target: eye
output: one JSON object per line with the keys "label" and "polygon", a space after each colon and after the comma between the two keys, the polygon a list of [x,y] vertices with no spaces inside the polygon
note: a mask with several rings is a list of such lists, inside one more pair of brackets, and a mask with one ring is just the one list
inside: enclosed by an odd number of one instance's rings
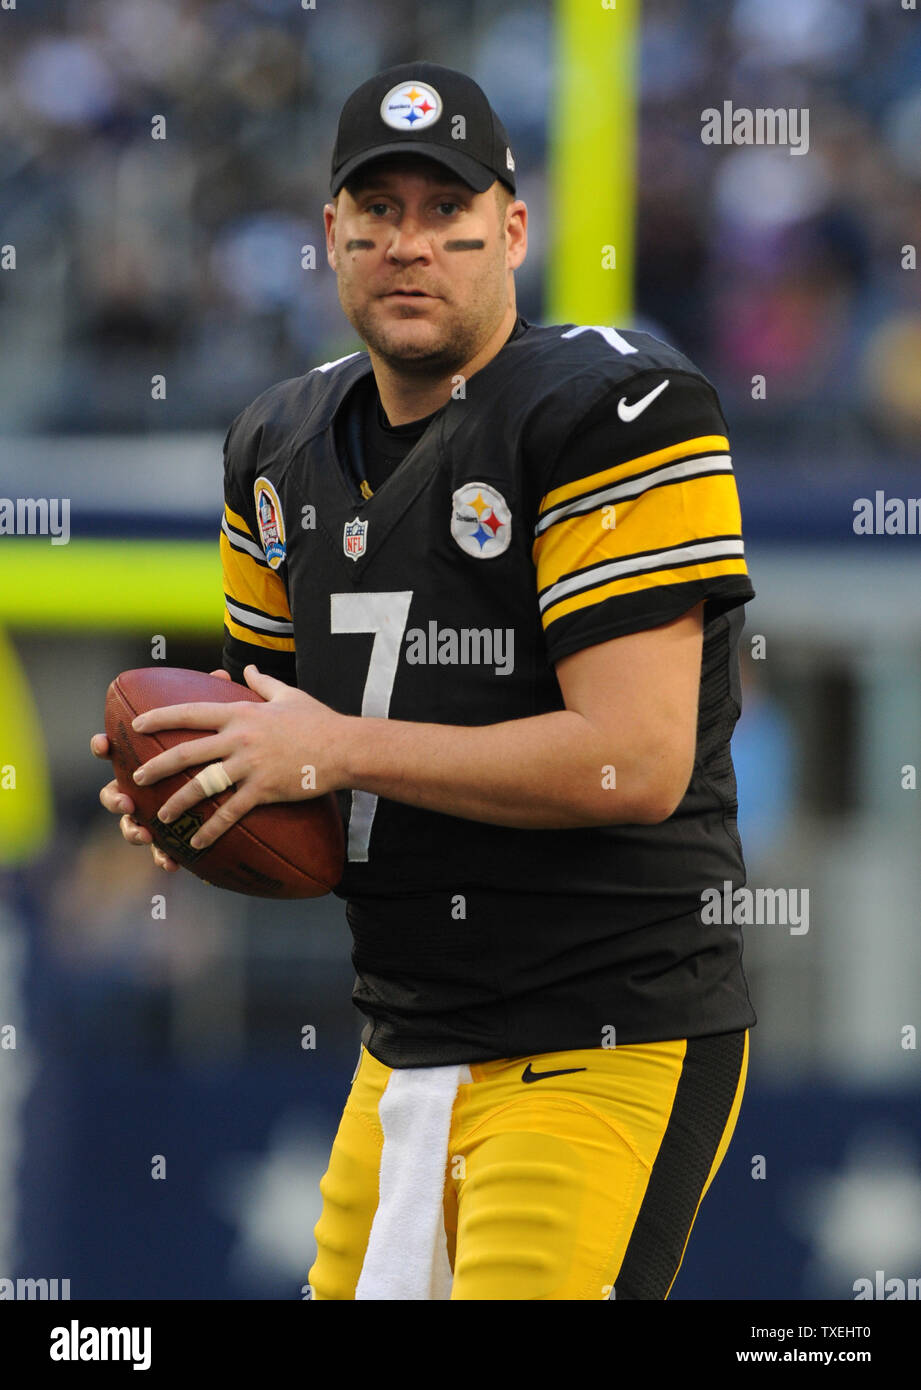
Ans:
{"label": "eye", "polygon": [[449,200],[442,200],[437,206],[437,210],[445,216],[451,216],[462,209],[459,203]]}
{"label": "eye", "polygon": [[386,216],[390,206],[384,202],[375,202],[366,206],[366,211],[373,216]]}

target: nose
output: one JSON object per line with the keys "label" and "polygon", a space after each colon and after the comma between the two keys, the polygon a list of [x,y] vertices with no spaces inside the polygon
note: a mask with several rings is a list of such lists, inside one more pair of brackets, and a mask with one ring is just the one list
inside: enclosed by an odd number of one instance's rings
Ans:
{"label": "nose", "polygon": [[405,214],[392,227],[387,253],[388,258],[400,264],[407,264],[417,260],[430,261],[432,256],[431,243],[420,221],[409,214]]}

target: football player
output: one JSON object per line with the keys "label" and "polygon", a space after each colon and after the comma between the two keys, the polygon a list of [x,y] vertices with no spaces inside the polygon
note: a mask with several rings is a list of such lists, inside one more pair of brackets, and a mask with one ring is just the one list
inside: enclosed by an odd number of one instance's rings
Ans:
{"label": "football player", "polygon": [[[666,1299],[700,1203],[729,1145],[744,1088],[752,1013],[735,925],[701,920],[703,890],[745,882],[729,740],[739,712],[738,644],[749,583],[725,422],[714,388],[682,354],[648,335],[599,325],[532,326],[516,310],[514,273],[526,257],[527,208],[516,196],[515,163],[505,130],[479,87],[464,74],[421,61],[381,72],[354,91],[341,112],[324,220],[343,310],[367,348],[268,389],[233,422],[225,444],[225,672],[265,696],[266,704],[193,705],[142,715],[135,727],[216,730],[209,738],[158,755],[135,774],[148,783],[209,759],[209,782],[236,789],[192,841],[205,847],[256,804],[337,791],[348,828],[348,864],[340,887],[354,939],[355,1003],[366,1019],[359,1063],[329,1162],[310,1285],[315,1299]],[[101,794],[133,843],[151,841],[112,782]],[[159,817],[168,823],[202,798],[196,781],[166,800]]]}

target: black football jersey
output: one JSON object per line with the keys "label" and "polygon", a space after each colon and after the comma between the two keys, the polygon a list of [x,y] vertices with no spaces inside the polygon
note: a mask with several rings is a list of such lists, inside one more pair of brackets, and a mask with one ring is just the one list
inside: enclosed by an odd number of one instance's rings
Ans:
{"label": "black football jersey", "polygon": [[376,1057],[393,1066],[435,1065],[556,1050],[692,1036],[744,1028],[754,1021],[742,970],[738,927],[700,922],[702,890],[744,883],[729,740],[740,706],[737,648],[744,602],[751,597],[725,422],[713,387],[685,357],[647,334],[578,326],[524,326],[488,364],[458,388],[397,468],[369,497],[359,491],[336,425],[354,387],[372,371],[367,353],[357,353],[269,389],[234,421],[225,446],[225,666],[237,680],[250,659],[342,713],[450,725],[486,725],[563,708],[554,662],[589,645],[669,622],[705,600],[705,630],[695,769],[681,806],[661,825],[548,830],[506,828],[419,809],[361,791],[339,794],[348,833],[348,861],[341,887],[354,937],[355,1001],[368,1018],[363,1040]]}

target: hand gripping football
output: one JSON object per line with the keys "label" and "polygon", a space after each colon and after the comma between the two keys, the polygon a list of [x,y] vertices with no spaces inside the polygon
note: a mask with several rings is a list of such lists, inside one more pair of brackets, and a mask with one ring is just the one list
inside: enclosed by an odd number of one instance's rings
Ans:
{"label": "hand gripping football", "polygon": [[240,701],[261,702],[261,697],[247,687],[190,669],[155,667],[122,672],[109,686],[105,706],[105,729],[109,740],[114,774],[120,791],[135,801],[135,819],[149,829],[158,848],[211,885],[252,896],[283,899],[320,897],[330,892],[340,881],[344,865],[344,831],[335,796],[331,793],[305,801],[261,805],[251,810],[209,847],[196,851],[188,843],[199,827],[234,792],[230,788],[207,797],[166,826],[157,819],[157,810],[202,768],[197,765],[148,786],[135,785],[132,774],[139,765],[179,743],[208,736],[205,731],[181,729],[142,734],[130,727],[135,716],[150,709],[192,702],[231,703]]}

